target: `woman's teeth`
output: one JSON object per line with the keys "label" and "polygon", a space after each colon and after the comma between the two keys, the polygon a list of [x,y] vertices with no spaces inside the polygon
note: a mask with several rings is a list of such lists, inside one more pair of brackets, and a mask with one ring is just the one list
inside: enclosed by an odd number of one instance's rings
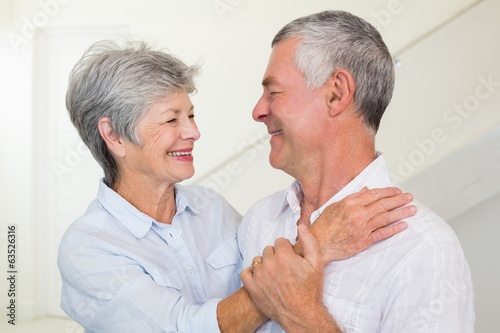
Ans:
{"label": "woman's teeth", "polygon": [[189,156],[193,153],[189,152],[168,152],[167,155],[176,157],[179,156]]}

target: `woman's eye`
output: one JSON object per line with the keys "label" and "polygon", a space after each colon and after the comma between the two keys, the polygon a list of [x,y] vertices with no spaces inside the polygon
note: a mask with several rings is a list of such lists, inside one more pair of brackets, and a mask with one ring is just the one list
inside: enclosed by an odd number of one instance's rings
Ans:
{"label": "woman's eye", "polygon": [[176,122],[177,119],[175,117],[174,119],[168,120],[167,123],[171,124]]}
{"label": "woman's eye", "polygon": [[194,119],[195,117],[195,115],[193,114],[191,115],[189,115],[190,120],[191,119]]}

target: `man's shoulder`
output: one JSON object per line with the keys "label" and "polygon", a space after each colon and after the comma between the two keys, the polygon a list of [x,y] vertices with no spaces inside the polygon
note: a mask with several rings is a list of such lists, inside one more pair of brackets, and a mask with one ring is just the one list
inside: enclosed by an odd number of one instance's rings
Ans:
{"label": "man's shoulder", "polygon": [[414,202],[413,204],[417,207],[418,211],[416,215],[406,220],[411,230],[420,235],[424,240],[431,241],[459,241],[455,233],[449,224],[440,216],[435,212],[420,202]]}
{"label": "man's shoulder", "polygon": [[452,257],[456,255],[463,256],[463,251],[459,240],[452,228],[445,220],[433,211],[424,205],[418,202],[412,202],[419,209],[415,216],[403,220],[408,223],[408,228],[399,234],[376,244],[367,251],[366,255],[377,253],[380,251],[389,251],[394,258],[399,258],[404,262],[411,263],[415,261],[413,258],[421,258],[423,256],[431,256]]}
{"label": "man's shoulder", "polygon": [[421,203],[413,201],[413,203],[418,209],[417,215],[403,220],[408,224],[408,228],[404,231],[394,236],[379,242],[375,244],[363,252],[355,256],[357,261],[385,252],[384,256],[403,261],[411,262],[411,258],[420,253],[426,252],[435,252],[435,255],[447,255],[439,252],[445,247],[462,252],[460,243],[455,233],[446,221],[433,211]]}

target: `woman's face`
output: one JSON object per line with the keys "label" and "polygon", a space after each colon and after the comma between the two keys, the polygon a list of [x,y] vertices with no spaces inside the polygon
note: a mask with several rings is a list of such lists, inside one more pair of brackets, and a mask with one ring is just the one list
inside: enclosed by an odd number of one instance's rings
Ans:
{"label": "woman's face", "polygon": [[141,118],[136,126],[136,131],[141,142],[140,146],[128,141],[126,143],[126,155],[122,161],[120,174],[141,178],[145,181],[149,181],[159,184],[172,184],[180,182],[193,176],[194,171],[192,150],[195,142],[201,136],[194,120],[194,108],[188,95],[183,89],[176,92],[170,93],[150,106],[150,107]]}

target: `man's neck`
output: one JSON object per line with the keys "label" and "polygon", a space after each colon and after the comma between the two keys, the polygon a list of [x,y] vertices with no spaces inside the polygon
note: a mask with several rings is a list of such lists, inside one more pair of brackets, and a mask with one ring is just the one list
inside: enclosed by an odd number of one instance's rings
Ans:
{"label": "man's neck", "polygon": [[358,175],[371,163],[375,160],[376,154],[373,145],[369,145],[362,149],[342,151],[338,149],[324,160],[322,165],[320,163],[314,172],[307,172],[301,177],[297,179],[300,183],[303,194],[301,205],[301,210],[308,219],[311,213],[319,208],[348,184]]}

